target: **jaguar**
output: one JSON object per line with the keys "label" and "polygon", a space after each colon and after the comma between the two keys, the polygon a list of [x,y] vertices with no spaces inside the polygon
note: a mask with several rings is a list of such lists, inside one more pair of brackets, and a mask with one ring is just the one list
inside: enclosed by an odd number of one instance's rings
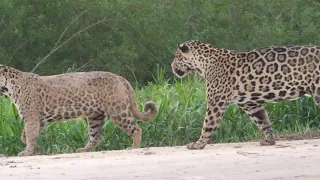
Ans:
{"label": "jaguar", "polygon": [[129,82],[124,78],[115,74],[108,72],[97,71],[93,72],[78,72],[47,76],[40,76],[34,73],[26,72],[7,66],[0,65],[0,91],[2,95],[10,97],[17,108],[20,116],[24,121],[24,129],[21,136],[22,142],[26,145],[26,149],[18,154],[20,156],[26,156],[39,154],[39,148],[37,144],[37,138],[39,134],[43,129],[46,123],[51,122],[58,122],[70,120],[85,119],[87,120],[90,139],[84,148],[80,148],[75,151],[80,152],[88,152],[93,150],[102,141],[102,131],[105,119],[108,117],[124,131],[128,135],[132,138],[133,142],[132,148],[139,148],[141,144],[141,140],[142,130],[136,123],[134,118],[143,121],[151,121],[157,116],[158,112],[157,106],[154,102],[150,101],[144,104],[144,111],[147,113],[141,113],[138,109],[134,90]]}
{"label": "jaguar", "polygon": [[182,78],[190,74],[198,73],[205,81],[207,106],[201,135],[198,141],[187,144],[187,149],[203,149],[208,143],[213,133],[219,128],[221,120],[227,107],[231,104],[236,104],[245,111],[253,122],[264,134],[264,139],[259,143],[264,146],[276,144],[276,139],[275,132],[270,123],[268,115],[264,107],[264,103],[274,103],[286,100],[294,100],[305,95],[312,96],[316,103],[320,104],[320,46],[271,46],[242,52],[221,48],[215,48],[211,44],[199,41],[188,41],[178,45],[171,67],[176,76]]}

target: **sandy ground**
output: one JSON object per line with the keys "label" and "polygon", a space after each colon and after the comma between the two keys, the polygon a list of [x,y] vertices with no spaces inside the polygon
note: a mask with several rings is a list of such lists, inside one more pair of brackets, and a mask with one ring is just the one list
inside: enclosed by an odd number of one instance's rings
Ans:
{"label": "sandy ground", "polygon": [[276,146],[262,147],[257,143],[222,144],[208,145],[204,150],[188,150],[184,147],[170,147],[114,151],[77,154],[64,154],[48,156],[14,157],[4,158],[0,158],[0,180],[17,180],[21,179],[34,180],[38,179],[55,180],[94,180],[106,179],[125,180],[155,180],[159,179],[170,180],[194,180],[215,179],[219,180],[226,179],[249,180],[247,179],[280,180],[307,180],[320,179],[320,139],[316,140],[284,141],[279,141]]}

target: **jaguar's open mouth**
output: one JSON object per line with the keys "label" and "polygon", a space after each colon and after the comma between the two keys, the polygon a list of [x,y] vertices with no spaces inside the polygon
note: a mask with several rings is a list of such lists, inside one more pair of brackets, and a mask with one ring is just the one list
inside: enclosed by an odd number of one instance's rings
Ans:
{"label": "jaguar's open mouth", "polygon": [[185,72],[178,69],[174,69],[174,71],[178,76],[182,77],[185,73]]}

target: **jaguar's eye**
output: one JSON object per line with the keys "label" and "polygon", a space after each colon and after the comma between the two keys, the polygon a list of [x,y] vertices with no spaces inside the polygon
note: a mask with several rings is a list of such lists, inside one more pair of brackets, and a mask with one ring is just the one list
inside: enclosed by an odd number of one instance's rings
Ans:
{"label": "jaguar's eye", "polygon": [[182,52],[185,53],[189,52],[189,50],[188,46],[184,45],[181,47],[179,47]]}

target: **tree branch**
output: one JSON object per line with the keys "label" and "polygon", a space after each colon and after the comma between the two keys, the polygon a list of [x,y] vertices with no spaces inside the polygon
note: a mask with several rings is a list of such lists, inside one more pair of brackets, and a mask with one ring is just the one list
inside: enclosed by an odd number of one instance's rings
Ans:
{"label": "tree branch", "polygon": [[53,48],[44,58],[40,60],[32,70],[31,72],[33,72],[37,69],[39,65],[43,64],[48,58],[49,57],[56,51],[73,39],[75,37],[81,33],[105,21],[106,21],[107,18],[106,17],[91,25],[81,30],[74,34],[68,39],[62,43],[58,46],[57,46],[66,30],[70,27],[70,25],[74,23],[78,18],[86,12],[87,11],[83,11],[82,13],[73,20],[63,32]]}
{"label": "tree branch", "polygon": [[13,58],[22,47],[30,41],[30,39],[28,39],[21,44],[20,45],[15,51],[10,58],[8,62],[9,64],[11,62]]}
{"label": "tree branch", "polygon": [[81,13],[73,20],[72,21],[64,30],[55,44],[53,48],[54,50],[60,42],[61,38],[63,37],[65,33],[74,22],[86,12],[88,11],[86,10]]}

